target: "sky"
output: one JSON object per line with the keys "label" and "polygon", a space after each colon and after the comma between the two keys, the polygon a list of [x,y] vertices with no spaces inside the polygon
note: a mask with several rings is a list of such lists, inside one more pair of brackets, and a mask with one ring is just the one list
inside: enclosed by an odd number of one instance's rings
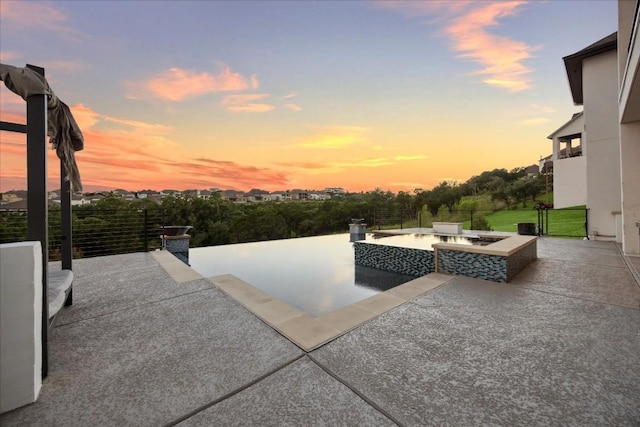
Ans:
{"label": "sky", "polygon": [[[48,82],[58,97],[70,107],[84,134],[85,148],[75,154],[85,191],[122,188],[134,191],[145,189],[205,189],[266,190],[343,188],[351,193],[379,189],[397,192],[431,188],[444,181],[461,183],[485,170],[529,166],[553,151],[547,136],[582,109],[572,102],[562,59],[617,30],[617,1],[513,1],[150,1],[33,1],[1,0],[0,5],[0,62],[16,66],[37,65],[45,68]],[[0,131],[0,191],[26,188],[25,137],[19,134]],[[25,123],[25,101],[0,85],[0,120]],[[49,152],[49,189],[59,189],[57,158]]]}

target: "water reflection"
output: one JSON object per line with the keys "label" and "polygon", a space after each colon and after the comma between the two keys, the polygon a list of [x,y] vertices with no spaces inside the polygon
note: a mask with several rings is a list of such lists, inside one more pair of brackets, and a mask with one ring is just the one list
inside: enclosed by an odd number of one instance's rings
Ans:
{"label": "water reflection", "polygon": [[355,276],[354,281],[355,285],[370,289],[376,290],[382,292],[386,291],[416,278],[415,276],[385,271],[365,266],[355,265]]}
{"label": "water reflection", "polygon": [[313,316],[317,316],[354,303],[415,278],[365,267],[355,267],[353,243],[349,242],[349,234],[335,235],[218,246],[191,249],[190,254],[191,267],[206,278],[226,274],[231,274],[259,289]]}

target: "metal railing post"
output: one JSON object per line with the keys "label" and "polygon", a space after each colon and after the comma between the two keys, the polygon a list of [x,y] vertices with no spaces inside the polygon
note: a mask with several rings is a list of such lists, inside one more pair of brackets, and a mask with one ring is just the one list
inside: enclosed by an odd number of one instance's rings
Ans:
{"label": "metal railing post", "polygon": [[589,240],[588,231],[588,208],[585,208],[585,237],[588,241]]}
{"label": "metal railing post", "polygon": [[71,270],[72,268],[72,209],[71,204],[72,194],[66,169],[63,162],[60,161],[60,187],[61,208],[60,212],[61,218],[61,249],[62,269]]}
{"label": "metal railing post", "polygon": [[[46,377],[48,373],[48,328],[49,324],[48,301],[48,204],[47,177],[47,96],[42,94],[28,96],[27,101],[27,207],[27,239],[31,241],[40,241],[42,253],[42,378]],[[44,69],[32,66],[28,67],[44,76]]]}
{"label": "metal railing post", "polygon": [[144,251],[148,253],[148,211],[146,207],[143,211],[144,213]]}

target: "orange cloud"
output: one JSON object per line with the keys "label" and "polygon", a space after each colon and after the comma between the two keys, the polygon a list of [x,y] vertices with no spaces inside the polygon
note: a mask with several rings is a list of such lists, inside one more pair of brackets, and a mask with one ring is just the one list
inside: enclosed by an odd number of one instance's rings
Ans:
{"label": "orange cloud", "polygon": [[[166,126],[105,115],[81,104],[70,107],[83,132],[85,139],[85,150],[75,153],[85,190],[124,188],[132,190],[147,188],[161,189],[166,188],[209,188],[213,187],[245,189],[257,187],[271,189],[288,188],[290,181],[288,173],[281,170],[240,164],[229,161],[191,158],[190,153],[170,139],[172,129]],[[26,188],[26,155],[24,136],[3,131],[0,140],[0,191]],[[59,177],[56,177],[57,161],[54,150],[49,150],[49,189],[59,188]]]}
{"label": "orange cloud", "polygon": [[379,7],[400,11],[409,16],[435,15],[437,21],[442,22],[443,32],[451,40],[451,49],[460,53],[458,57],[469,59],[481,65],[482,68],[472,73],[472,75],[485,75],[484,83],[513,92],[525,90],[531,87],[531,81],[527,76],[531,71],[523,62],[533,57],[532,53],[539,48],[506,37],[492,34],[487,29],[498,26],[500,19],[515,15],[520,7],[527,2],[516,0],[514,1],[490,2],[479,1],[429,2],[378,2]]}
{"label": "orange cloud", "polygon": [[422,160],[429,158],[428,156],[424,155],[404,155],[402,156],[396,156],[395,155],[394,160],[401,161]]}
{"label": "orange cloud", "polygon": [[177,67],[161,72],[145,82],[128,82],[129,92],[127,97],[137,99],[147,93],[158,98],[171,101],[180,101],[209,93],[231,91],[244,90],[258,87],[257,77],[253,76],[249,79],[225,66],[217,75],[213,74],[182,69]]}
{"label": "orange cloud", "polygon": [[340,148],[366,142],[369,128],[354,126],[328,126],[320,128],[317,134],[304,139],[298,146],[308,148],[333,149]]}
{"label": "orange cloud", "polygon": [[392,187],[409,189],[408,188],[416,189],[425,187],[426,185],[425,183],[417,182],[390,182],[388,185]]}
{"label": "orange cloud", "polygon": [[227,110],[235,112],[266,112],[274,110],[275,106],[267,103],[255,102],[269,97],[269,94],[235,94],[233,95],[228,95],[223,99],[222,104]]}
{"label": "orange cloud", "polygon": [[290,169],[299,169],[304,170],[309,174],[315,175],[320,174],[338,173],[351,168],[371,168],[396,165],[400,162],[416,160],[422,160],[427,158],[427,156],[419,155],[409,155],[407,156],[397,156],[392,158],[384,157],[374,157],[361,159],[353,161],[329,162],[324,163],[304,162],[282,162],[277,164],[281,166]]}

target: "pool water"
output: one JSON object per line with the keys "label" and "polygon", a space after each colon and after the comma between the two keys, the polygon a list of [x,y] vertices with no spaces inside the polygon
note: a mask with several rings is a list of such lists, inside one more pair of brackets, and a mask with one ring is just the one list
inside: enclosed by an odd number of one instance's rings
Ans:
{"label": "pool water", "polygon": [[374,234],[371,238],[367,238],[364,243],[384,245],[426,250],[433,250],[432,245],[438,243],[452,243],[466,245],[470,245],[483,244],[483,240],[476,237],[470,237],[458,235],[445,235],[423,234]]}
{"label": "pool water", "polygon": [[[204,277],[209,277],[230,274],[312,316],[316,317],[362,300],[403,283],[413,280],[415,276],[388,272],[364,266],[355,266],[353,244],[349,240],[349,234],[333,235],[217,246],[190,249],[189,260],[191,267]],[[373,241],[372,235],[367,234],[367,241]]]}

